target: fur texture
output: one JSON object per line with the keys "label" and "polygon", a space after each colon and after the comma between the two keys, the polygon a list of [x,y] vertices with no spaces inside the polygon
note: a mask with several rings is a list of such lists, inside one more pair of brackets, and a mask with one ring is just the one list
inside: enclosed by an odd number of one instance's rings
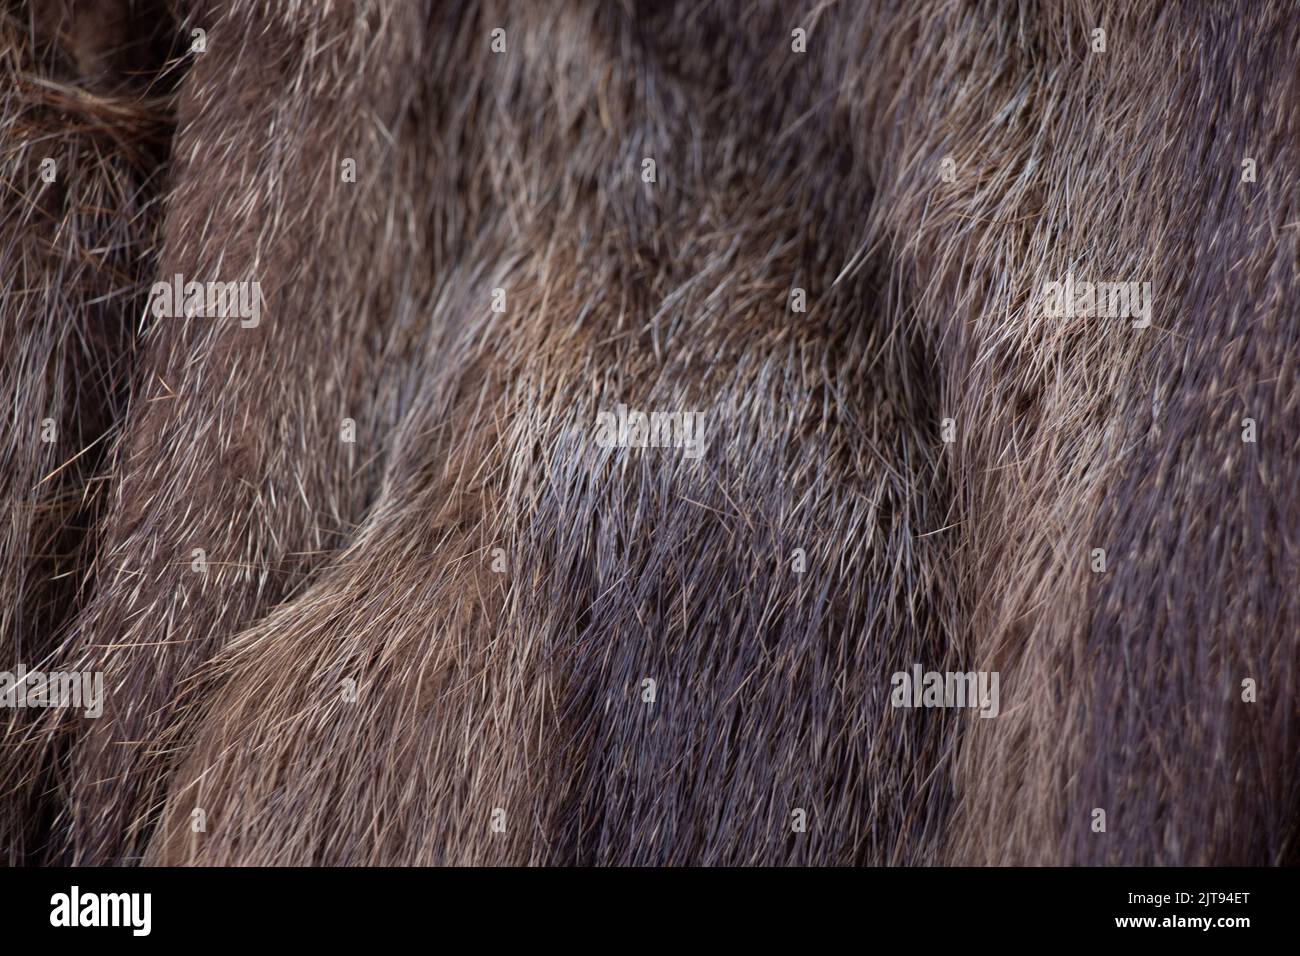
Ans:
{"label": "fur texture", "polygon": [[[1298,562],[1297,75],[1300,18],[1292,4],[1206,5],[859,3],[194,2],[150,12],[126,0],[3,18],[6,148],[2,215],[6,494],[15,502],[2,544],[4,652],[12,661],[105,674],[104,717],[11,711],[0,766],[0,834],[11,862],[254,864],[1282,864],[1296,859]],[[999,717],[890,706],[890,675],[913,666],[1001,673]],[[1066,275],[1152,283],[1153,324],[1039,315],[1036,290]],[[703,413],[705,454],[600,447],[592,438],[597,413],[619,405]],[[150,315],[149,284],[172,277],[262,283],[262,323]],[[42,189],[35,168],[44,154],[60,156],[59,190]],[[55,445],[34,439],[45,417],[61,423]],[[1241,182],[1243,156],[1257,160],[1258,181]],[[206,51],[187,52],[192,28],[205,30]]]}

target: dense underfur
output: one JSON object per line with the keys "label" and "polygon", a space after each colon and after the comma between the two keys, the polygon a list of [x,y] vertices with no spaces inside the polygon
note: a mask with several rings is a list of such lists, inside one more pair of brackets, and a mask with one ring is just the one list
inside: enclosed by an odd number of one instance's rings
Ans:
{"label": "dense underfur", "polygon": [[[0,663],[104,673],[104,713],[0,711],[0,857],[11,863],[380,864],[1277,864],[1295,861],[1300,610],[1297,267],[1300,10],[1289,3],[1234,5],[683,2],[97,2],[0,16],[4,180],[0,216],[6,522],[0,542]],[[1065,273],[1152,283],[1152,327],[1096,318],[1044,319],[1034,293]],[[258,279],[266,300],[257,328],[209,317],[154,318],[145,307],[150,283],[179,273],[200,281]],[[892,708],[889,675],[912,667],[1000,672],[1001,714]],[[618,406],[703,412],[705,453],[605,448],[592,439],[597,412]],[[44,156],[58,158],[58,184],[37,177]],[[1241,183],[1242,157],[1257,159],[1258,181]],[[791,51],[792,28],[808,30],[807,53]]]}

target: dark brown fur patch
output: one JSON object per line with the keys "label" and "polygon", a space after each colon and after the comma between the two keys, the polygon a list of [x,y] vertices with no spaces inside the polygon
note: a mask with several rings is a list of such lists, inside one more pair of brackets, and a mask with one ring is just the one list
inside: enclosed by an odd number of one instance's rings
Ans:
{"label": "dark brown fur patch", "polygon": [[[105,674],[105,716],[14,711],[4,739],[0,826],[12,862],[260,864],[1277,864],[1294,861],[1297,793],[1297,228],[1296,10],[1273,1],[1241,11],[1207,6],[692,3],[231,3],[169,6],[158,37],[139,48],[136,5],[94,4],[44,22],[6,15],[3,122],[24,133],[6,156],[3,385],[12,399],[4,481],[15,506],[0,549],[8,661]],[[1153,324],[1038,315],[1037,289],[1066,275],[1152,283]],[[913,666],[1001,674],[999,716],[891,707],[890,677]],[[598,412],[620,405],[704,414],[705,454],[600,447],[592,438]],[[145,293],[174,276],[261,282],[262,322],[150,316]],[[59,190],[41,192],[35,171],[41,129],[63,146]],[[33,440],[44,417],[61,423],[55,445]],[[791,28],[808,30],[807,54],[791,51]],[[1244,156],[1258,160],[1258,182],[1240,182]],[[187,53],[192,28],[206,31],[207,50]],[[1107,551],[1107,572],[1089,570],[1091,549]]]}

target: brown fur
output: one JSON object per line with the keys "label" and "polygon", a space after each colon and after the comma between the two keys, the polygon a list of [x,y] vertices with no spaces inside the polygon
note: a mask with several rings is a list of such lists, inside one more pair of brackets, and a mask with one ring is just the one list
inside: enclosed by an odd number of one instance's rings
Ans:
{"label": "brown fur", "polygon": [[[1296,14],[1287,3],[1233,8],[919,4],[271,3],[178,5],[173,57],[150,68],[180,82],[174,99],[146,103],[151,122],[174,122],[167,157],[135,158],[127,135],[112,160],[168,175],[160,223],[86,172],[65,209],[105,202],[130,240],[131,289],[106,310],[119,335],[85,356],[56,305],[32,313],[7,294],[5,374],[21,426],[6,446],[18,516],[0,551],[10,608],[39,608],[65,593],[59,614],[13,611],[14,658],[106,673],[104,718],[54,711],[10,721],[0,820],[16,861],[314,864],[574,864],[1287,863],[1295,857],[1297,711],[1296,290]],[[23,216],[28,190],[6,193],[4,243],[46,263],[22,285],[86,304],[76,321],[99,330],[97,281],[53,222]],[[1153,326],[1034,315],[1033,290],[1069,272],[1151,281],[1157,305]],[[260,280],[267,300],[258,329],[207,318],[140,320],[148,282],[172,276]],[[705,413],[706,454],[599,448],[591,438],[597,411],[618,405]],[[891,708],[890,674],[911,668],[1001,672],[1000,717]],[[36,517],[96,484],[93,539],[65,563],[75,589],[37,561],[58,526]],[[57,381],[106,390],[101,418],[64,397],[62,445],[33,445],[52,361]],[[67,62],[102,73],[111,53],[56,27]],[[31,71],[18,15],[5,20],[13,72]],[[97,439],[102,450],[49,485],[37,479]],[[32,156],[15,153],[12,183],[34,183]],[[207,30],[208,52],[182,55],[192,26]],[[1087,565],[1091,548],[1105,547],[1112,567],[1098,578]],[[33,108],[21,92],[4,101],[5,122]],[[1259,182],[1238,182],[1244,155],[1259,159]],[[1108,52],[1089,52],[1089,30],[1106,26]],[[808,54],[790,52],[792,27],[808,29]],[[793,286],[808,290],[808,314],[788,309]],[[1259,703],[1240,701],[1241,678],[1259,681]],[[1244,416],[1259,422],[1259,444],[1241,443]],[[1109,832],[1090,831],[1092,808],[1107,808]],[[207,575],[189,570],[191,548],[207,551]],[[357,444],[339,441],[341,419],[356,419]],[[808,832],[791,833],[792,809],[807,809]],[[507,53],[490,52],[492,28],[506,29]],[[956,183],[939,179],[942,157],[956,158]],[[343,158],[357,159],[357,183],[340,181]],[[639,179],[645,156],[656,158],[658,182]]]}

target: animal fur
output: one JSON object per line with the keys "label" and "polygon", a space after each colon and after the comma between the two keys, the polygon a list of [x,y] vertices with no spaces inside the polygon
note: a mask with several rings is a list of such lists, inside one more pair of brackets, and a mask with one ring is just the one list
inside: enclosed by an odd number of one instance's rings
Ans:
{"label": "animal fur", "polygon": [[[164,7],[100,0],[37,13],[18,3],[1,18],[5,187],[1,209],[5,493],[12,502],[0,552],[5,659],[105,674],[105,714],[4,712],[0,837],[9,863],[708,865],[779,864],[1282,864],[1296,861],[1300,543],[1297,270],[1300,17],[1292,4],[1206,5],[705,2],[175,2]],[[1068,273],[1152,282],[1153,325],[1037,314],[1034,291]],[[891,707],[890,674],[913,667],[1001,673],[999,717]],[[592,439],[597,412],[619,405],[703,413],[705,454],[602,447]],[[266,302],[257,328],[210,317],[154,318],[149,285],[173,276],[260,283]],[[36,165],[59,156],[58,189],[42,188]],[[60,423],[55,445],[35,440],[45,417]],[[1258,160],[1258,181],[1240,182],[1244,156]],[[808,312],[790,310],[792,288],[807,290]],[[1106,549],[1107,572],[1090,571],[1091,549]]]}

